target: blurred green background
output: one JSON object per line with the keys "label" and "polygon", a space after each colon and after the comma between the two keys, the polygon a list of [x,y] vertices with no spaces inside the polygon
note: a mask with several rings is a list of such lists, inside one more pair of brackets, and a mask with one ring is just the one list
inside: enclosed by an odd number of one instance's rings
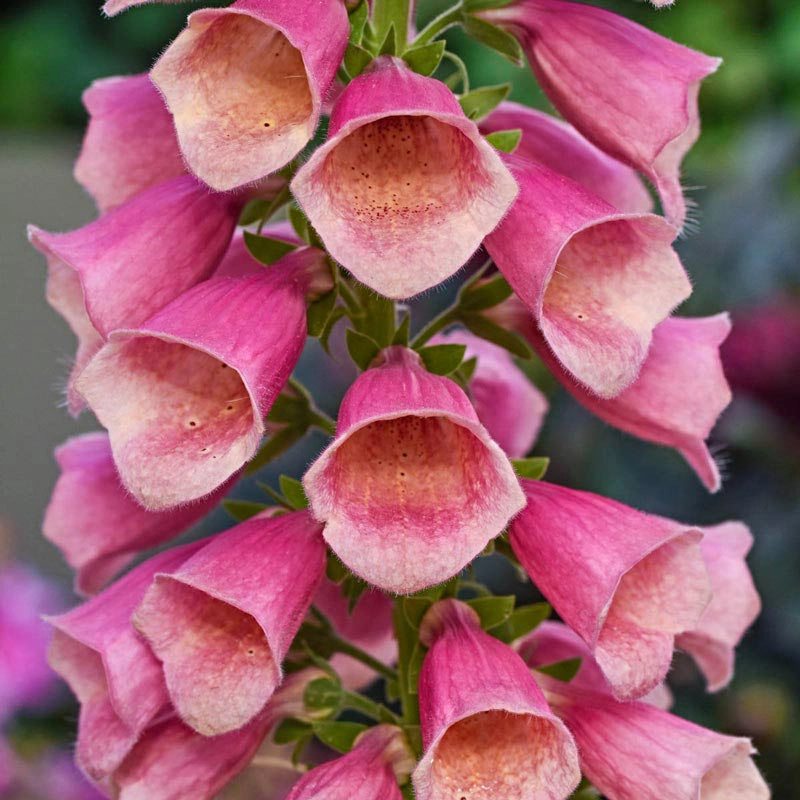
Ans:
{"label": "blurred green background", "polygon": [[[30,220],[51,229],[70,229],[91,219],[92,206],[69,176],[85,119],[80,92],[96,77],[144,71],[180,29],[191,4],[145,6],[107,21],[94,0],[32,0],[5,3],[0,11],[0,181],[2,185],[3,303],[0,315],[0,366],[3,376],[1,524],[10,531],[17,552],[49,575],[67,577],[59,557],[37,532],[42,511],[56,474],[49,452],[68,434],[93,427],[90,419],[74,424],[58,406],[55,374],[62,378],[72,343],[64,325],[48,311],[41,297],[45,273],[40,258],[26,249],[22,225]],[[559,391],[536,452],[553,457],[551,479],[608,495],[646,510],[701,524],[739,517],[750,523],[757,540],[750,561],[764,600],[764,614],[743,643],[733,686],[716,696],[705,696],[695,670],[680,657],[671,676],[679,712],[705,724],[754,737],[761,754],[760,763],[779,800],[800,798],[800,442],[797,419],[781,418],[747,397],[737,398],[714,433],[727,477],[722,493],[709,498],[677,455],[633,440],[599,423]],[[800,286],[800,4],[793,0],[678,0],[672,9],[657,10],[636,0],[619,0],[603,4],[673,39],[725,59],[722,68],[705,82],[701,95],[703,135],[685,163],[685,181],[697,206],[697,229],[677,245],[695,284],[695,293],[680,313],[702,315],[728,309],[736,315],[782,294],[796,297]],[[456,31],[448,35],[452,47],[468,61],[474,86],[512,80],[514,99],[548,108],[528,71],[516,69]],[[282,461],[275,470],[301,469],[311,456],[305,451]],[[422,23],[445,4],[420,0]],[[796,355],[787,380],[800,384],[800,353]],[[447,288],[425,302],[445,303]]]}

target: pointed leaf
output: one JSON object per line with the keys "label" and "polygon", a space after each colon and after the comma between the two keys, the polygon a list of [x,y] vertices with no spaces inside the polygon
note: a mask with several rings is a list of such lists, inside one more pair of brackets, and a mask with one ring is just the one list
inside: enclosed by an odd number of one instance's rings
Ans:
{"label": "pointed leaf", "polygon": [[391,344],[393,345],[408,346],[410,334],[410,314],[406,313],[403,318],[400,325],[395,332]]}
{"label": "pointed leaf", "polygon": [[347,328],[346,337],[348,350],[351,357],[358,367],[362,370],[366,370],[370,364],[380,351],[380,346],[370,337],[358,332],[351,328]]}
{"label": "pointed leaf", "polygon": [[522,134],[522,129],[510,129],[508,130],[496,131],[485,136],[486,140],[496,149],[502,152],[509,153],[513,153],[519,144]]}
{"label": "pointed leaf", "polygon": [[577,674],[580,669],[582,659],[578,657],[563,660],[550,664],[537,667],[537,671],[564,682],[570,682]]}
{"label": "pointed leaf", "polygon": [[260,236],[248,231],[244,231],[244,239],[247,249],[253,257],[263,264],[270,265],[274,263],[288,253],[298,248],[296,244],[265,236]]}
{"label": "pointed leaf", "polygon": [[307,427],[286,426],[270,436],[247,466],[245,472],[249,475],[254,473],[286,451],[301,439],[305,434]]}
{"label": "pointed leaf", "polygon": [[459,301],[460,308],[466,311],[475,312],[494,307],[512,295],[513,291],[511,287],[503,276],[499,274],[488,280],[474,284],[462,291]]}
{"label": "pointed leaf", "polygon": [[516,599],[514,595],[502,596],[480,597],[468,600],[465,602],[477,612],[484,630],[490,630],[506,622],[513,611]]}
{"label": "pointed leaf", "polygon": [[334,288],[332,291],[309,304],[307,311],[307,331],[309,336],[317,338],[323,333],[325,329],[338,299],[338,289]]}
{"label": "pointed leaf", "polygon": [[328,556],[326,566],[326,577],[331,581],[338,584],[343,582],[350,572],[332,551]]}
{"label": "pointed leaf", "polygon": [[410,66],[413,71],[425,76],[429,76],[433,74],[440,64],[445,51],[446,43],[444,40],[438,40],[428,44],[406,50],[403,55],[403,60]]}
{"label": "pointed leaf", "polygon": [[298,237],[307,244],[311,243],[310,225],[307,218],[301,209],[297,206],[293,204],[289,207],[288,216],[289,220]]}
{"label": "pointed leaf", "polygon": [[461,315],[461,320],[472,333],[507,350],[519,358],[530,359],[533,355],[531,348],[521,336],[505,329],[488,319],[476,313],[468,312]]}
{"label": "pointed leaf", "polygon": [[516,473],[520,477],[535,480],[541,479],[545,474],[548,468],[550,461],[549,457],[531,457],[533,458],[516,459],[512,459],[512,464]]}
{"label": "pointed leaf", "polygon": [[313,680],[306,686],[303,697],[304,703],[307,709],[317,712],[322,711],[334,712],[340,707],[342,700],[342,688],[339,682],[327,677]]}
{"label": "pointed leaf", "polygon": [[350,30],[350,34],[349,41],[357,45],[361,43],[369,13],[369,5],[368,0],[362,0],[354,9],[349,12]]}
{"label": "pointed leaf", "polygon": [[224,500],[222,504],[227,513],[236,520],[240,522],[247,520],[269,507],[264,504],[250,501],[238,500],[232,499],[230,500]]}
{"label": "pointed leaf", "polygon": [[385,38],[381,46],[378,55],[397,55],[397,37],[395,25],[393,23],[388,30]]}
{"label": "pointed leaf", "polygon": [[360,45],[351,42],[347,46],[344,57],[344,65],[349,77],[354,78],[361,74],[373,59],[372,53]]}
{"label": "pointed leaf", "polygon": [[331,313],[324,329],[319,337],[319,341],[326,353],[330,355],[329,346],[329,339],[336,325],[347,313],[346,309],[342,306],[336,306]]}
{"label": "pointed leaf", "polygon": [[542,602],[520,607],[514,610],[505,623],[491,630],[491,634],[502,641],[510,643],[518,639],[533,630],[550,615],[552,609],[548,603]]}
{"label": "pointed leaf", "polygon": [[466,349],[466,345],[456,344],[440,344],[421,348],[418,352],[427,370],[433,374],[442,375],[449,375],[457,369],[462,362]]}
{"label": "pointed leaf", "polygon": [[501,28],[485,21],[472,16],[467,16],[464,25],[465,30],[468,35],[499,53],[517,66],[523,66],[524,62],[522,49],[515,37]]}
{"label": "pointed leaf", "polygon": [[301,510],[308,507],[308,498],[307,498],[301,482],[295,479],[282,474],[279,478],[280,489],[290,506],[297,510]]}
{"label": "pointed leaf", "polygon": [[312,727],[308,723],[292,718],[286,718],[280,724],[275,731],[273,738],[276,743],[283,744],[299,740],[307,736],[312,731]]}
{"label": "pointed leaf", "polygon": [[486,116],[502,102],[508,95],[511,89],[510,82],[498,85],[478,88],[463,95],[459,98],[459,102],[464,112],[470,119],[478,120]]}
{"label": "pointed leaf", "polygon": [[314,723],[313,729],[315,734],[320,741],[338,752],[345,753],[351,750],[355,740],[361,733],[367,729],[366,725],[352,722],[330,721],[323,721]]}

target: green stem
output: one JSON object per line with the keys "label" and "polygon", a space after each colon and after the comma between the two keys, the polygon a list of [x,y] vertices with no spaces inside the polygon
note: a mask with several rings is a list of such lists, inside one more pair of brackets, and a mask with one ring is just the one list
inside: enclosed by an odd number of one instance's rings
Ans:
{"label": "green stem", "polygon": [[413,41],[412,46],[416,47],[430,42],[436,38],[447,29],[460,23],[463,18],[463,8],[461,2],[446,10],[426,25]]}
{"label": "green stem", "polygon": [[361,662],[389,680],[397,680],[398,676],[397,671],[378,660],[360,648],[331,633],[329,636],[329,642],[335,651],[349,656]]}
{"label": "green stem", "polygon": [[458,306],[454,305],[444,311],[428,323],[414,338],[411,343],[411,348],[419,348],[431,339],[437,333],[458,320],[459,316],[458,310]]}
{"label": "green stem", "polygon": [[344,704],[347,708],[359,711],[379,722],[386,722],[390,721],[398,725],[402,723],[401,718],[384,705],[377,703],[362,695],[344,690],[342,695]]}
{"label": "green stem", "polygon": [[311,425],[320,429],[332,437],[335,436],[336,428],[336,424],[333,419],[319,409],[313,408],[311,415]]}

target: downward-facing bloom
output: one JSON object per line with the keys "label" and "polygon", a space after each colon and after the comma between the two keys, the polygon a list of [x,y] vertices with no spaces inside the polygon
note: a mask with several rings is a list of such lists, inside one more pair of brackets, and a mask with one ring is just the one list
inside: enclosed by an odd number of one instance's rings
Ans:
{"label": "downward-facing bloom", "polygon": [[162,663],[171,701],[183,720],[202,735],[213,736],[241,728],[261,713],[281,680],[281,663],[309,607],[325,568],[325,550],[320,527],[306,511],[300,511],[278,516],[260,515],[214,537],[208,544],[174,570],[159,571],[134,615],[134,623]]}
{"label": "downward-facing bloom", "polygon": [[508,351],[464,330],[456,330],[431,338],[431,345],[446,343],[466,345],[465,358],[477,357],[477,364],[468,385],[474,407],[479,419],[489,434],[502,448],[511,459],[525,456],[534,444],[548,409],[547,400],[514,363]]}
{"label": "downward-facing bloom", "polygon": [[514,153],[520,157],[537,162],[581,184],[588,190],[620,211],[628,213],[644,213],[653,210],[653,201],[641,179],[633,169],[608,155],[585,138],[570,125],[551,115],[513,102],[505,101],[479,123],[483,133],[517,129],[521,130],[521,138]]}
{"label": "downward-facing bloom", "polygon": [[187,171],[175,136],[172,119],[161,96],[146,73],[132,76],[114,77],[97,80],[83,93],[83,102],[90,117],[82,148],[74,169],[75,178],[92,196],[101,212],[114,208],[148,187],[183,174]]}
{"label": "downward-facing bloom", "polygon": [[204,516],[219,502],[228,485],[197,502],[161,512],[147,511],[122,486],[113,458],[107,433],[89,433],[72,438],[56,449],[55,455],[61,472],[46,510],[42,530],[46,538],[60,548],[70,566],[76,570],[76,587],[81,593],[93,594],[134,559],[138,552],[165,542],[187,529]]}
{"label": "downward-facing bloom", "polygon": [[588,191],[584,187],[534,161],[511,155],[507,159],[520,185],[520,195],[503,222],[484,240],[487,250],[511,286],[530,311],[559,363],[587,388],[602,397],[614,397],[632,383],[646,357],[654,327],[691,293],[690,282],[671,244],[676,230],[659,216],[645,213],[623,213]]}
{"label": "downward-facing bloom", "polygon": [[411,592],[442,581],[457,573],[495,537],[525,502],[509,460],[480,423],[470,401],[455,381],[426,372],[417,353],[399,346],[382,352],[381,363],[363,373],[349,389],[340,407],[336,438],[305,474],[304,483],[314,515],[325,523],[324,538],[345,564],[360,577],[390,592]]}
{"label": "downward-facing bloom", "polygon": [[586,641],[616,696],[624,700],[643,696],[663,680],[671,662],[675,635],[695,628],[711,597],[710,583],[700,548],[701,530],[643,513],[606,498],[538,481],[521,481],[529,504],[510,526],[511,546],[528,574],[563,619]]}
{"label": "downward-facing bloom", "polygon": [[294,367],[304,344],[306,331],[306,293],[330,287],[330,274],[320,252],[306,247],[293,252],[268,269],[238,277],[216,277],[189,290],[139,326],[115,331],[79,377],[77,388],[109,433],[114,458],[123,483],[142,505],[158,511],[208,495],[240,469],[254,454],[265,429],[263,420]]}
{"label": "downward-facing bloom", "polygon": [[710,692],[725,688],[733,676],[734,649],[760,612],[760,599],[745,559],[753,543],[753,537],[746,526],[739,522],[728,522],[703,530],[702,552],[713,590],[712,599],[695,627],[679,635],[676,640],[677,647],[691,654],[705,675]]}
{"label": "downward-facing bloom", "polygon": [[[748,739],[722,735],[674,716],[649,703],[639,702],[620,702],[601,689],[589,686],[578,677],[568,684],[539,674],[538,678],[554,711],[566,724],[578,745],[581,769],[599,791],[610,800],[768,800],[770,791],[750,758],[754,751]],[[591,655],[577,636],[557,624],[535,630],[527,642],[527,663],[534,667],[549,663],[553,654],[552,639],[563,657],[578,657],[591,665]]]}
{"label": "downward-facing bloom", "polygon": [[337,0],[316,0],[313,5],[285,0],[238,0],[226,8],[200,10],[190,15],[187,28],[177,37],[152,69],[151,77],[161,91],[174,118],[179,144],[191,171],[216,190],[225,190],[251,183],[284,166],[300,152],[314,134],[321,112],[322,102],[333,81],[348,40],[349,28],[346,8]]}
{"label": "downward-facing bloom", "polygon": [[49,653],[50,664],[66,681],[81,703],[75,759],[83,771],[101,786],[108,787],[108,778],[120,764],[136,740],[168,704],[169,698],[160,665],[146,644],[136,633],[130,623],[130,617],[157,571],[173,569],[201,547],[201,543],[192,543],[157,555],[137,567],[92,599],[64,614],[48,618],[55,629]]}
{"label": "downward-facing bloom", "polygon": [[576,747],[564,725],[551,711],[538,685],[520,656],[509,647],[481,630],[477,614],[460,601],[444,600],[432,607],[425,616],[420,633],[422,642],[430,646],[420,674],[419,695],[422,734],[425,752],[413,775],[417,800],[447,800],[464,797],[474,800],[561,800],[569,796],[580,780]]}
{"label": "downward-facing bloom", "polygon": [[190,287],[210,276],[225,253],[232,236],[244,198],[212,193],[190,176],[183,175],[147,188],[93,222],[69,233],[49,233],[30,225],[28,233],[31,243],[46,256],[48,267],[46,295],[51,306],[62,315],[78,338],[78,348],[67,392],[69,408],[76,415],[83,404],[74,389],[74,381],[113,330],[138,325]]}
{"label": "downward-facing bloom", "polygon": [[403,800],[398,783],[407,779],[413,765],[413,758],[401,730],[394,726],[383,724],[366,730],[360,735],[351,751],[340,757],[317,766],[300,779],[289,794],[286,800],[340,800],[345,797],[351,800]]}
{"label": "downward-facing bloom", "polygon": [[680,184],[680,161],[698,138],[700,127],[697,100],[701,80],[716,70],[721,61],[670,41],[621,16],[587,4],[550,0],[517,0],[508,6],[479,13],[487,20],[506,26],[519,38],[543,90],[559,112],[586,137],[608,154],[638,170],[656,184],[667,216],[678,228],[683,224],[687,211]]}
{"label": "downward-facing bloom", "polygon": [[647,356],[635,381],[620,394],[612,398],[598,397],[579,383],[558,363],[541,335],[530,321],[522,320],[519,328],[554,375],[578,402],[609,424],[642,439],[674,448],[683,456],[709,491],[717,491],[721,484],[720,472],[706,442],[719,416],[731,401],[731,392],[720,360],[720,347],[731,329],[727,313],[705,318],[686,318],[670,317],[655,327]]}
{"label": "downward-facing bloom", "polygon": [[451,91],[439,81],[412,72],[402,60],[387,56],[376,59],[368,70],[350,83],[334,105],[326,144],[317,149],[292,182],[292,191],[331,254],[359,280],[387,297],[407,298],[446,280],[466,262],[487,234],[496,226],[517,195],[516,183],[495,150],[481,136],[475,123],[467,119]]}

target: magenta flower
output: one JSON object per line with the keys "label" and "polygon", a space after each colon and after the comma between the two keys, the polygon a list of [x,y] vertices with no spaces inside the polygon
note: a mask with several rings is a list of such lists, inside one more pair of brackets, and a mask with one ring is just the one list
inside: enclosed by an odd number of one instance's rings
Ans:
{"label": "magenta flower", "polygon": [[346,9],[338,0],[318,0],[312,14],[307,5],[289,0],[238,0],[226,9],[203,9],[190,15],[187,27],[154,65],[151,75],[173,115],[181,149],[192,172],[216,190],[227,190],[251,183],[283,167],[299,153],[313,135],[320,117],[322,102],[333,81],[347,42],[349,29]]}
{"label": "magenta flower", "polygon": [[517,195],[516,183],[494,149],[481,136],[475,123],[467,119],[451,92],[440,82],[414,73],[398,58],[382,57],[375,60],[368,71],[351,82],[338,99],[332,112],[327,142],[318,148],[292,181],[292,191],[332,255],[359,280],[387,297],[401,298],[413,296],[451,277],[469,258],[500,220]]}
{"label": "magenta flower", "polygon": [[400,346],[383,351],[381,363],[363,373],[350,388],[340,407],[336,438],[309,469],[303,480],[315,517],[325,523],[324,537],[332,549],[353,572],[386,591],[409,593],[452,577],[491,541],[525,502],[508,458],[481,425],[465,393],[451,380],[426,372],[417,354]]}

